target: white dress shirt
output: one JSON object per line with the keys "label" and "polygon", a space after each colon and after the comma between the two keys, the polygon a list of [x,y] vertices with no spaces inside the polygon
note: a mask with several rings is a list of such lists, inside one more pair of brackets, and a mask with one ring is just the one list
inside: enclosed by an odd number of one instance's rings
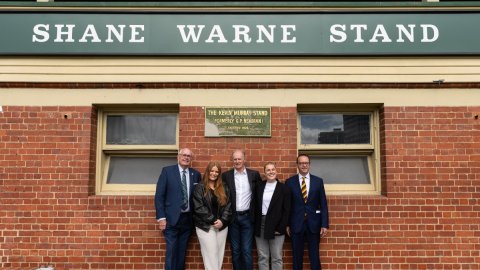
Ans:
{"label": "white dress shirt", "polygon": [[236,211],[245,211],[250,209],[250,205],[251,199],[252,194],[246,170],[245,168],[242,172],[238,172],[237,170],[234,170],[234,175],[236,195]]}

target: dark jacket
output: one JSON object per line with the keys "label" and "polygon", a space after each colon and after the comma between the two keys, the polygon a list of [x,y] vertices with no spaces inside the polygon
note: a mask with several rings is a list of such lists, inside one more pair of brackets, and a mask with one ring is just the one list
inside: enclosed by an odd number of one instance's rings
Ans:
{"label": "dark jacket", "polygon": [[[155,196],[156,218],[157,220],[161,218],[166,218],[167,223],[172,226],[176,225],[181,213],[181,209],[183,197],[180,174],[178,164],[175,165],[164,167],[157,183]],[[200,181],[201,177],[200,173],[194,169],[189,168],[190,188],[190,193],[189,197],[190,209],[193,207],[192,200],[192,191],[199,181]]]}
{"label": "dark jacket", "polygon": [[311,233],[318,233],[322,227],[325,228],[329,228],[329,218],[327,201],[324,186],[323,180],[315,175],[310,174],[310,187],[309,189],[307,203],[305,203],[302,195],[298,173],[287,179],[285,184],[290,188],[291,196],[291,207],[290,228],[292,233],[300,233],[302,230],[304,225],[305,215],[307,218],[306,220],[307,226]]}
{"label": "dark jacket", "polygon": [[[230,190],[230,200],[232,203],[232,208],[234,217],[236,214],[236,191],[235,187],[234,170],[236,169],[230,169],[222,174],[222,178],[225,184],[226,183],[227,184]],[[254,198],[255,188],[258,182],[261,182],[262,180],[258,171],[246,168],[247,175],[250,186],[252,193],[252,201],[250,204],[250,216],[253,222],[253,207],[254,203],[253,202]]]}
{"label": "dark jacket", "polygon": [[[193,206],[194,204],[193,217],[195,226],[207,232],[216,220],[212,212],[211,199],[211,193],[207,193],[205,196],[205,187],[202,183],[198,183],[195,187],[193,194]],[[218,205],[218,210],[217,217],[223,222],[223,226],[220,230],[225,229],[231,221],[232,215],[231,201],[229,197],[229,190],[227,185],[224,182],[223,184],[227,198],[227,204],[223,206]]]}
{"label": "dark jacket", "polygon": [[[285,234],[289,220],[291,204],[290,193],[290,189],[284,184],[278,181],[274,191],[265,219],[264,234],[264,239],[271,239],[275,238],[275,232],[277,232],[281,235]],[[255,205],[254,209],[255,215],[255,235],[260,238],[261,235],[261,228],[262,210],[263,196],[266,184],[266,180],[258,183],[255,194]]]}

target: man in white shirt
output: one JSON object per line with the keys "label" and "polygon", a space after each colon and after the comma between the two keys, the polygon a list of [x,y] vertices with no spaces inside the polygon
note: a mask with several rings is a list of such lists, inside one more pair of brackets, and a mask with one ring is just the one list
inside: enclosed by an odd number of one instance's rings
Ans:
{"label": "man in white shirt", "polygon": [[241,150],[235,150],[232,155],[233,169],[222,174],[222,179],[228,184],[230,191],[230,200],[232,201],[233,219],[229,227],[229,236],[231,244],[233,267],[234,270],[253,270],[253,255],[252,257],[254,227],[253,222],[253,204],[252,202],[255,186],[261,179],[259,172],[245,167],[245,153]]}

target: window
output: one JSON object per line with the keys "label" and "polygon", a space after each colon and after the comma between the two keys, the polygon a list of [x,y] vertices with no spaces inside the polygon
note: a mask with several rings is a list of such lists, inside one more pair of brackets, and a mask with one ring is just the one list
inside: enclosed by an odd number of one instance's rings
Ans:
{"label": "window", "polygon": [[348,107],[344,105],[327,105],[303,104],[298,106],[298,136],[299,152],[310,155],[311,167],[311,173],[323,178],[326,190],[332,194],[380,194],[379,151],[379,111],[380,105],[352,105]]}
{"label": "window", "polygon": [[178,105],[155,105],[157,106],[125,107],[99,106],[98,120],[98,144],[96,194],[132,194],[145,195],[154,193],[156,184],[162,168],[167,165],[175,164],[178,150]]}

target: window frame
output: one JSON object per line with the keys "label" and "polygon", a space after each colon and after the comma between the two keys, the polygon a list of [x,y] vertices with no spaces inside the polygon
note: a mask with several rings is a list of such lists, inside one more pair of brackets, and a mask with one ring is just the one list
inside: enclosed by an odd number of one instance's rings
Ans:
{"label": "window frame", "polygon": [[[107,181],[111,157],[167,157],[176,158],[178,153],[179,141],[179,104],[147,104],[145,105],[132,106],[118,105],[96,105],[98,114],[97,117],[98,121],[97,126],[97,151],[96,166],[95,189],[96,195],[153,195],[155,192],[156,184],[108,184]],[[175,140],[175,144],[169,145],[110,145],[106,143],[107,121],[107,117],[111,115],[161,115],[164,114],[176,114]]]}
{"label": "window frame", "polygon": [[[297,144],[299,153],[309,155],[312,160],[315,157],[343,157],[354,156],[361,157],[366,156],[368,164],[368,172],[370,176],[370,184],[324,184],[327,193],[334,195],[341,195],[345,194],[352,195],[381,195],[381,177],[380,168],[381,164],[380,155],[380,109],[384,104],[297,104]],[[309,115],[322,114],[366,114],[370,115],[370,144],[302,144],[301,139],[302,126],[301,125],[301,115]]]}

